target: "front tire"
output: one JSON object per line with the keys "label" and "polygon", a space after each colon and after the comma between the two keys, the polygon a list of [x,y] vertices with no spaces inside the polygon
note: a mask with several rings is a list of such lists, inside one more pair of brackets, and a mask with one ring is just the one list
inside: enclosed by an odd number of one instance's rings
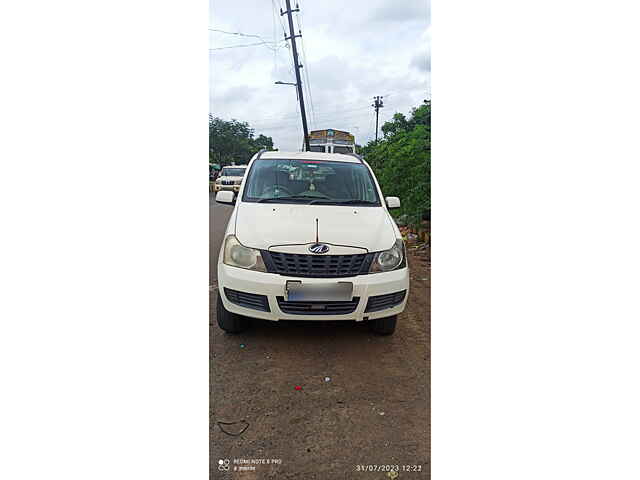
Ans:
{"label": "front tire", "polygon": [[216,315],[219,327],[229,334],[234,334],[244,332],[250,325],[250,320],[247,318],[234,313],[230,312],[225,308],[221,298],[220,292],[218,292]]}
{"label": "front tire", "polygon": [[370,327],[371,331],[379,335],[390,335],[394,333],[396,327],[397,319],[397,315],[376,319],[370,321]]}

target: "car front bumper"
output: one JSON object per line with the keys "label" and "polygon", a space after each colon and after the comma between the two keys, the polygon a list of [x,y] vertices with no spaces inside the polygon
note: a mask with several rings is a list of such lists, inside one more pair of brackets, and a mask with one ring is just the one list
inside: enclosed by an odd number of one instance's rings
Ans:
{"label": "car front bumper", "polygon": [[[283,320],[351,320],[360,321],[386,317],[399,314],[404,311],[409,293],[409,269],[405,268],[389,272],[330,279],[319,278],[290,277],[277,274],[259,272],[228,266],[222,263],[218,263],[218,282],[220,294],[225,308],[230,312],[249,317],[274,321]],[[285,297],[285,286],[287,281],[300,281],[304,284],[334,284],[339,281],[353,283],[353,297],[359,297],[359,301],[354,311],[346,314],[305,313],[299,314],[287,313],[281,310],[277,297]],[[230,301],[225,292],[225,288],[244,293],[267,296],[269,312],[244,307]],[[381,310],[365,312],[370,297],[395,293],[406,291],[402,302],[392,307]]]}

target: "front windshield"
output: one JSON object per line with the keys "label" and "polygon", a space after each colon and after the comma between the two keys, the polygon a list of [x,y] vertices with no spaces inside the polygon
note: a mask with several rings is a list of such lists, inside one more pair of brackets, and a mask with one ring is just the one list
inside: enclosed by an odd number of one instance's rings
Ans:
{"label": "front windshield", "polygon": [[247,178],[243,198],[243,202],[298,203],[314,204],[380,206],[380,202],[372,176],[364,163],[326,161],[279,159],[260,159],[255,161]]}
{"label": "front windshield", "polygon": [[244,176],[245,170],[245,168],[223,168],[221,174],[221,176],[237,177],[241,177]]}

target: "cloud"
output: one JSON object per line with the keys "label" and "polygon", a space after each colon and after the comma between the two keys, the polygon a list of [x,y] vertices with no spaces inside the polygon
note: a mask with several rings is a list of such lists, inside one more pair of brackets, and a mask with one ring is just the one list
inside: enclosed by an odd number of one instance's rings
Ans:
{"label": "cloud", "polygon": [[431,58],[429,53],[425,51],[416,55],[411,59],[410,66],[415,68],[420,71],[427,72],[431,72]]}
{"label": "cloud", "polygon": [[213,96],[211,104],[214,108],[213,112],[215,116],[216,105],[224,105],[224,109],[228,109],[233,107],[236,105],[243,107],[256,101],[255,95],[260,90],[253,88],[251,88],[246,85],[240,85],[236,86],[233,86],[221,92],[216,92]]}
{"label": "cloud", "polygon": [[403,23],[410,22],[418,22],[428,24],[430,23],[430,13],[429,2],[422,0],[414,0],[408,1],[406,0],[402,2],[386,2],[379,7],[371,11],[369,16],[369,20],[376,22],[392,23],[393,22]]}

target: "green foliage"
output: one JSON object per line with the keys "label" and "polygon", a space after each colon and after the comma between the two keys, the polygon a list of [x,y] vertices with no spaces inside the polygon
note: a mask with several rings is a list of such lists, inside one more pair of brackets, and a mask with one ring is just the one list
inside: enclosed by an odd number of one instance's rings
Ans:
{"label": "green foliage", "polygon": [[240,164],[248,163],[252,156],[261,149],[273,150],[273,141],[271,137],[267,137],[261,134],[256,139],[254,136],[254,129],[250,127],[247,122],[240,122],[234,119],[230,121],[226,121],[210,115],[209,120],[209,159],[210,163],[216,163],[222,165],[229,165],[233,163]]}
{"label": "green foliage", "polygon": [[406,216],[408,223],[414,225],[419,224],[423,216],[430,208],[430,122],[431,108],[430,101],[425,101],[423,105],[413,109],[409,120],[402,113],[396,113],[391,121],[387,122],[382,126],[383,138],[376,142],[372,141],[362,148],[362,155],[373,169],[385,196],[398,196],[401,200],[401,209],[393,211],[394,216]]}

